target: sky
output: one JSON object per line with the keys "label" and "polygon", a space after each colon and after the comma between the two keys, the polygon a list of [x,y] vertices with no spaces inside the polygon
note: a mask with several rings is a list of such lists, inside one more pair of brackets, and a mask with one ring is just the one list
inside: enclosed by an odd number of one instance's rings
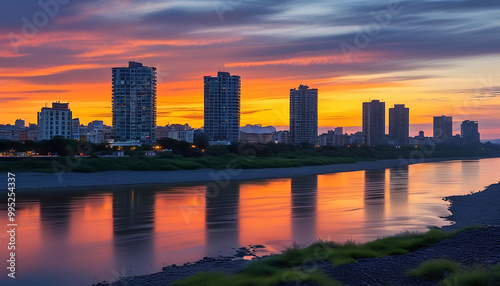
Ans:
{"label": "sky", "polygon": [[319,118],[320,132],[340,126],[350,133],[361,129],[362,102],[377,99],[385,101],[387,109],[395,104],[406,104],[410,109],[410,135],[414,137],[421,130],[432,136],[432,116],[448,115],[454,117],[454,133],[460,133],[460,122],[464,120],[478,120],[483,140],[500,138],[500,24],[500,1],[484,0],[425,0],[399,1],[315,0],[311,1],[249,0],[184,0],[180,1],[140,0],[3,0],[0,21],[0,124],[14,123],[17,118],[36,123],[36,113],[45,105],[57,100],[69,103],[74,115],[84,123],[100,119],[111,126],[111,68],[126,66],[133,60],[158,68],[158,125],[177,123],[199,127],[203,126],[203,75],[216,75],[220,69],[242,77],[241,124],[272,125],[284,130],[288,124],[289,90],[302,84],[319,89]]}

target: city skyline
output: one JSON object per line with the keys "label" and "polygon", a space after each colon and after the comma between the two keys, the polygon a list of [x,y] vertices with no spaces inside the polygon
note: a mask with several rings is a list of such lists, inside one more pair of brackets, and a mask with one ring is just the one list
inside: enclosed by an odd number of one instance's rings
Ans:
{"label": "city skyline", "polygon": [[[363,124],[360,128],[365,135],[366,144],[371,146],[388,144],[403,145],[408,145],[408,139],[414,137],[420,137],[424,131],[419,130],[417,135],[414,136],[410,135],[406,126],[411,125],[409,119],[409,108],[402,104],[396,104],[386,112],[385,102],[378,100],[371,101],[362,103],[363,114],[362,118]],[[217,76],[204,76],[205,88],[205,112],[208,111],[205,117],[205,121],[213,121],[216,119],[225,118],[227,122],[231,121],[231,125],[237,126],[240,121],[240,93],[241,77],[237,75],[231,75],[227,72],[222,72],[218,71]],[[298,89],[296,88],[290,89],[289,110],[294,109],[297,114],[302,116],[307,114],[314,115],[313,125],[307,124],[307,130],[317,130],[308,137],[319,139],[318,135],[325,135],[335,130],[336,134],[338,129],[346,128],[342,126],[336,126],[330,129],[325,129],[329,127],[318,128],[317,124],[318,118],[317,111],[318,93],[318,89],[311,89],[307,86],[300,85]],[[432,130],[434,135],[428,138],[437,138],[441,143],[445,142],[447,138],[451,138],[456,135],[460,137],[464,137],[464,123],[475,123],[476,130],[478,130],[478,121],[473,121],[466,119],[459,122],[460,129],[458,133],[455,133],[453,117],[444,115],[440,116],[433,116]],[[221,123],[219,122],[210,128],[214,130],[205,131],[211,140],[232,142],[233,141],[239,141],[237,133],[245,126],[241,125],[230,132],[227,130],[220,129]],[[115,74],[117,70],[123,70],[130,76],[130,69],[146,69],[151,70],[152,74],[149,85],[156,81],[156,67],[146,67],[141,63],[131,61],[128,68],[112,68],[113,72],[113,78],[112,85],[114,90],[117,82],[115,78]],[[293,107],[293,101],[297,101],[291,99],[297,97],[292,95],[305,93],[304,91],[308,92],[312,91],[314,96],[314,101],[312,106],[305,104],[310,108],[316,109],[312,113],[304,109],[304,102],[298,101],[299,107]],[[152,89],[154,95],[152,98],[154,102],[149,106],[153,108],[154,114],[145,113],[145,115],[152,116],[150,122],[156,122],[156,99],[155,88]],[[115,140],[123,142],[125,141],[136,140],[146,143],[143,139],[125,138],[118,136],[114,136]],[[16,119],[15,125],[7,124],[3,126],[13,126],[18,127],[19,122],[25,122],[23,127],[27,127],[24,119]],[[234,110],[236,121],[226,114],[226,105],[229,111]],[[104,120],[94,119],[89,122],[89,126],[98,121],[105,125]],[[446,128],[440,123],[443,118],[448,119]],[[152,132],[156,138],[157,127],[162,127],[162,125],[156,125]],[[359,130],[346,130],[346,134],[359,132]],[[396,110],[401,109],[398,116],[390,114]],[[390,126],[396,122],[400,131],[395,132],[395,126]],[[262,126],[262,124],[255,123],[245,125],[248,126]],[[282,129],[276,129],[276,131],[284,131],[289,132],[291,128],[289,124],[288,130]],[[61,103],[57,101],[51,105],[58,104],[69,105],[69,103]],[[370,138],[374,136],[377,138],[374,144]],[[443,130],[446,130],[446,138],[441,138],[443,135]],[[219,110],[216,113],[209,111],[215,108]],[[393,139],[399,138],[399,140],[394,142],[389,141]],[[48,109],[48,103],[41,110]],[[75,118],[78,122],[80,125],[80,118]],[[291,116],[289,119],[291,124],[293,120]],[[37,124],[32,124],[28,122],[30,127]],[[215,96],[217,100],[209,99]],[[372,128],[374,133],[370,137],[371,132]],[[221,99],[225,99],[221,106]],[[228,133],[235,133],[227,137]],[[291,143],[297,145],[299,141]],[[114,98],[111,103],[114,107]],[[177,122],[172,125],[180,125]],[[235,100],[228,100],[232,98],[233,96]],[[149,143],[154,142],[149,139]],[[39,120],[39,114],[36,119]],[[232,101],[236,102],[233,105]],[[164,126],[169,126],[169,123]],[[302,125],[295,123],[298,126]],[[200,127],[205,129],[205,126]],[[275,127],[270,125],[268,127]],[[296,92],[302,91],[302,93]],[[129,103],[128,105],[134,105]]]}
{"label": "city skyline", "polygon": [[[390,23],[383,23],[380,33],[370,38],[365,48],[355,47],[354,42],[359,29],[389,10],[386,0],[361,3],[313,1],[304,8],[300,3],[266,3],[262,1],[241,1],[218,12],[212,5],[190,0],[175,4],[150,1],[130,1],[120,4],[120,11],[112,2],[95,5],[74,1],[59,6],[54,16],[50,16],[47,25],[33,26],[33,15],[44,10],[34,0],[7,3],[8,16],[0,30],[4,36],[0,41],[1,82],[3,89],[0,95],[2,123],[14,122],[17,118],[26,118],[26,122],[36,122],[34,111],[45,103],[58,100],[71,103],[83,123],[101,117],[107,124],[111,125],[111,108],[106,106],[111,97],[108,76],[110,67],[134,60],[159,68],[158,101],[158,125],[164,125],[168,122],[189,122],[195,127],[203,126],[203,95],[200,77],[220,69],[242,77],[241,126],[251,123],[287,127],[288,113],[286,106],[289,89],[302,83],[320,89],[319,118],[320,133],[335,126],[343,126],[349,132],[360,129],[362,112],[357,103],[377,98],[389,105],[404,103],[412,109],[411,136],[423,130],[430,135],[432,128],[432,117],[437,114],[454,115],[454,133],[459,133],[461,121],[468,119],[481,122],[482,136],[486,139],[500,138],[500,116],[496,111],[500,106],[498,95],[500,77],[495,67],[500,60],[497,49],[498,39],[490,22],[499,8],[498,4],[485,1],[475,5],[470,1],[427,1],[423,3],[401,2],[391,14]],[[24,25],[37,28],[29,37],[24,37],[23,30]],[[350,46],[359,50],[349,56],[341,49]],[[463,17],[464,12],[470,16],[481,13],[481,17]],[[423,45],[431,42],[440,42],[440,45]],[[296,30],[300,26],[312,29]],[[117,17],[117,13],[131,17]],[[23,16],[31,25],[23,22]]]}

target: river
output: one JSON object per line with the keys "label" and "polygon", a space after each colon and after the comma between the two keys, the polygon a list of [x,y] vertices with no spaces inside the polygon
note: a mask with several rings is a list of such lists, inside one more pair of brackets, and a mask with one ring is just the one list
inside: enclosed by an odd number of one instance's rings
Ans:
{"label": "river", "polygon": [[[293,242],[306,245],[319,238],[341,242],[346,240],[367,241],[406,230],[425,231],[428,226],[442,226],[450,223],[442,217],[449,215],[447,202],[441,199],[446,196],[466,194],[472,191],[481,191],[486,186],[499,181],[500,158],[491,159],[452,161],[418,164],[407,167],[252,181],[233,181],[220,190],[201,184],[100,187],[65,190],[54,192],[35,191],[18,194],[16,216],[17,221],[16,244],[17,276],[15,280],[8,278],[6,267],[0,279],[0,285],[85,285],[105,281],[114,281],[121,276],[146,274],[160,271],[163,266],[198,260],[205,256],[232,255],[237,248],[252,245],[264,245],[259,254],[277,253]],[[8,259],[6,231],[0,237],[2,261]],[[1,199],[0,217],[7,218],[6,199]]]}

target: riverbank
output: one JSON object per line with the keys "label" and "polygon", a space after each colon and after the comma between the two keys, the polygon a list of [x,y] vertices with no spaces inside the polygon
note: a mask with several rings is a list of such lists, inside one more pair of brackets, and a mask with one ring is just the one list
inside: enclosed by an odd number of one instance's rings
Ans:
{"label": "riverbank", "polygon": [[[424,278],[409,277],[405,274],[407,270],[416,268],[424,262],[435,259],[445,258],[459,263],[462,268],[471,268],[475,265],[490,266],[500,264],[500,216],[500,184],[495,184],[487,187],[484,191],[464,196],[454,196],[447,198],[451,203],[450,210],[453,214],[447,219],[452,220],[455,224],[442,228],[446,230],[453,230],[470,225],[478,225],[483,227],[462,231],[429,247],[425,247],[404,255],[394,255],[378,258],[362,258],[353,263],[335,266],[329,261],[319,261],[309,260],[298,267],[307,274],[312,269],[319,270],[328,277],[338,281],[344,285],[439,285],[439,280],[432,281]],[[205,259],[193,264],[188,263],[181,267],[173,266],[165,267],[162,272],[150,275],[125,278],[111,285],[117,286],[126,285],[169,285],[174,281],[202,271],[219,271],[229,275],[237,274],[250,262],[246,261],[232,261],[226,258],[221,259]],[[289,285],[320,285],[313,282],[305,282],[298,284],[294,283]],[[476,284],[480,285],[496,285],[494,284]]]}
{"label": "riverbank", "polygon": [[366,161],[351,163],[328,165],[282,168],[248,169],[239,169],[235,165],[235,169],[225,170],[202,169],[198,170],[158,171],[112,171],[93,173],[80,173],[66,172],[54,173],[22,172],[16,173],[16,185],[17,191],[40,189],[70,188],[81,187],[107,186],[126,185],[157,184],[189,183],[202,182],[237,180],[251,180],[283,178],[297,176],[315,175],[345,172],[404,167],[412,164],[458,160],[475,160],[483,158],[429,158],[413,160],[399,159],[388,160]]}

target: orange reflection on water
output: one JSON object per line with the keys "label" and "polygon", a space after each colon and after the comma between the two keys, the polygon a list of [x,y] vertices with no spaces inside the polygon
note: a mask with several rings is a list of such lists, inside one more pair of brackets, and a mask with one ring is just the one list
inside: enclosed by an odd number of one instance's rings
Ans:
{"label": "orange reflection on water", "polygon": [[106,194],[104,195],[95,197],[85,198],[81,200],[79,206],[74,208],[71,215],[71,223],[69,226],[69,244],[81,244],[112,240],[113,236],[112,213],[112,194]]}
{"label": "orange reflection on water", "polygon": [[[363,200],[359,200],[363,197],[364,172],[349,172],[347,173],[341,173],[318,176],[318,217],[317,221],[318,225],[318,235],[324,239],[336,241],[344,241],[348,239],[356,238],[356,234],[360,228],[364,219]],[[344,230],[340,233],[335,230]]]}
{"label": "orange reflection on water", "polygon": [[[155,232],[164,234],[164,237],[175,238],[169,241],[168,245],[169,249],[174,249],[195,243],[204,244],[203,230],[205,221],[205,201],[204,192],[198,193],[202,188],[200,187],[193,187],[194,191],[186,191],[182,189],[169,188],[168,192],[158,193],[155,194],[155,219],[154,228]],[[161,240],[158,242],[161,244]]]}
{"label": "orange reflection on water", "polygon": [[[178,262],[186,261],[186,257],[193,260],[197,258],[199,254],[199,248],[205,248],[205,237],[204,233],[205,225],[205,196],[204,187],[200,186],[187,187],[169,188],[163,192],[158,192],[155,194],[154,221],[154,231],[157,235],[155,238],[155,249],[160,253],[169,252],[169,261],[174,256],[177,250],[184,250]],[[161,264],[165,263],[166,257],[159,255],[154,258]]]}
{"label": "orange reflection on water", "polygon": [[[291,233],[290,225],[291,217],[291,199],[290,195],[291,179],[280,179],[278,180],[257,182],[255,183],[243,183],[240,187],[239,226],[239,238],[240,245],[249,245],[262,244],[275,245],[277,241],[289,240]],[[276,249],[277,252],[282,249]],[[272,248],[267,250],[273,251]]]}
{"label": "orange reflection on water", "polygon": [[[29,204],[18,205],[16,212],[16,222],[18,225],[16,235],[17,252],[16,255],[19,256],[31,255],[36,256],[40,255],[42,248],[40,220],[40,206],[38,202],[34,202]],[[19,266],[29,268],[36,266],[37,262],[31,259],[21,261]],[[1,239],[3,245],[1,253],[7,253],[7,244]],[[4,257],[8,257],[7,254],[1,256]]]}

